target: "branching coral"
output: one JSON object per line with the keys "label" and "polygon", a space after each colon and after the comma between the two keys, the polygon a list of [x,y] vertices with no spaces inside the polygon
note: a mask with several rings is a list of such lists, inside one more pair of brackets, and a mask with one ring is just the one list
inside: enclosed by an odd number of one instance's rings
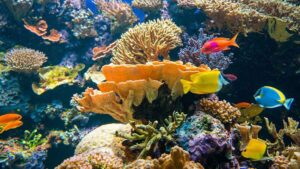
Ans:
{"label": "branching coral", "polygon": [[285,134],[290,138],[291,138],[296,145],[300,146],[300,128],[298,128],[299,124],[299,122],[292,119],[293,118],[288,118],[288,121],[287,122],[283,121],[284,126],[284,130],[283,128]]}
{"label": "branching coral", "polygon": [[204,169],[204,167],[200,164],[192,161],[191,162],[189,153],[185,151],[181,148],[177,146],[175,146],[171,148],[170,154],[164,154],[158,159],[139,159],[130,164],[125,166],[126,169],[145,169],[150,167],[152,169]]}
{"label": "branching coral", "polygon": [[157,149],[159,145],[158,143],[163,141],[166,145],[169,143],[174,143],[174,139],[173,139],[176,129],[181,126],[187,116],[183,113],[179,113],[175,112],[173,115],[164,120],[165,124],[158,128],[158,121],[150,122],[146,125],[141,124],[141,125],[136,124],[136,122],[130,122],[130,124],[132,128],[133,129],[131,133],[128,133],[116,132],[117,137],[121,137],[127,139],[127,140],[132,142],[133,145],[129,147],[131,151],[140,151],[138,158],[145,158],[151,151],[153,152],[156,147]]}
{"label": "branching coral", "polygon": [[169,58],[168,52],[181,44],[180,34],[182,33],[182,30],[178,27],[170,20],[155,20],[157,21],[152,21],[145,23],[140,24],[130,29],[120,37],[122,38],[117,42],[117,46],[113,51],[113,57],[111,61],[115,64],[130,64],[145,63],[148,61],[153,61],[158,60],[161,56],[165,59]]}
{"label": "branching coral", "polygon": [[43,63],[47,61],[47,58],[44,53],[27,48],[15,48],[5,54],[6,63],[11,67],[11,70],[18,72],[29,73],[37,71],[42,65]]}
{"label": "branching coral", "polygon": [[242,124],[236,124],[236,127],[239,132],[239,133],[241,137],[241,141],[240,139],[241,143],[240,148],[241,151],[245,150],[246,147],[250,140],[251,139],[258,139],[258,134],[260,131],[262,127],[258,125],[251,125],[251,126],[247,123],[246,122]]}
{"label": "branching coral", "polygon": [[132,6],[136,7],[137,8],[141,9],[145,11],[154,11],[160,9],[158,8],[162,8],[162,0],[133,0],[132,2]]}
{"label": "branching coral", "polygon": [[183,94],[182,87],[179,79],[189,79],[190,74],[207,71],[211,71],[208,67],[203,65],[198,67],[193,66],[188,64],[184,65],[180,62],[163,61],[165,62],[154,62],[144,65],[140,64],[136,65],[106,65],[101,68],[107,82],[103,82],[98,85],[100,91],[89,88],[84,92],[83,97],[75,96],[74,99],[79,103],[78,109],[83,112],[93,112],[103,114],[108,114],[117,120],[123,122],[128,122],[129,120],[133,120],[133,106],[139,106],[145,97],[150,104],[158,97],[158,90],[162,83],[162,82],[166,83],[171,91],[171,96],[175,99]]}
{"label": "branching coral", "polygon": [[116,32],[121,29],[127,28],[129,26],[133,25],[137,20],[137,18],[133,12],[131,6],[130,8],[129,4],[125,3],[120,0],[96,0],[95,2],[100,10],[101,10],[106,17],[110,18],[113,22],[113,24],[111,30],[112,32]]}
{"label": "branching coral", "polygon": [[225,101],[226,100],[221,101],[214,99],[208,99],[204,98],[199,101],[199,109],[207,113],[209,113],[220,120],[224,123],[228,123],[231,124],[235,122],[239,118],[241,114],[239,110],[231,105],[229,102]]}
{"label": "branching coral", "polygon": [[64,160],[65,161],[54,169],[71,169],[69,168],[78,169],[76,168],[85,169],[97,168],[114,169],[118,169],[123,168],[123,161],[119,157],[115,156],[111,149],[107,148],[97,148],[99,149],[92,150],[92,151],[77,155],[68,159]]}
{"label": "branching coral", "polygon": [[273,142],[268,141],[268,146],[270,147],[269,149],[270,153],[275,153],[277,151],[281,151],[285,149],[285,144],[283,139],[284,135],[284,130],[279,130],[278,132],[274,123],[270,122],[268,118],[264,118],[265,120],[265,121],[267,128],[269,134],[272,135],[272,136],[275,141]]}
{"label": "branching coral", "polygon": [[220,70],[224,70],[227,69],[232,62],[231,59],[233,55],[231,52],[227,57],[223,52],[214,53],[207,55],[204,54],[200,52],[201,49],[204,43],[215,37],[212,35],[207,35],[204,31],[203,29],[199,29],[199,33],[198,37],[194,36],[190,38],[186,38],[186,43],[184,48],[180,49],[179,56],[180,60],[181,60],[185,63],[189,62],[197,66],[204,64],[208,65],[211,69],[216,68]]}
{"label": "branching coral", "polygon": [[[192,7],[196,7],[203,10],[207,14],[210,19],[214,20],[214,22],[210,22],[210,26],[215,27],[222,29],[224,28],[229,30],[232,32],[242,32],[246,33],[251,32],[259,32],[268,26],[268,23],[274,19],[275,19],[276,24],[269,25],[275,27],[277,22],[283,22],[286,24],[284,26],[291,31],[298,32],[300,24],[299,19],[299,13],[300,7],[282,1],[274,0],[267,1],[261,0],[203,0],[176,0],[180,6]],[[274,31],[287,31],[280,28]],[[284,39],[285,41],[289,36]]]}
{"label": "branching coral", "polygon": [[83,64],[79,64],[74,68],[70,68],[62,66],[50,66],[42,68],[38,70],[40,80],[39,84],[33,83],[32,86],[33,91],[37,94],[40,95],[49,90],[56,88],[56,87],[61,85],[66,84],[72,85],[75,81],[75,79],[78,75],[80,71],[84,69],[85,66]]}
{"label": "branching coral", "polygon": [[112,52],[112,50],[116,47],[117,41],[114,42],[110,44],[111,45],[98,47],[93,48],[93,58],[92,58],[94,61],[99,60],[105,58],[108,54]]}

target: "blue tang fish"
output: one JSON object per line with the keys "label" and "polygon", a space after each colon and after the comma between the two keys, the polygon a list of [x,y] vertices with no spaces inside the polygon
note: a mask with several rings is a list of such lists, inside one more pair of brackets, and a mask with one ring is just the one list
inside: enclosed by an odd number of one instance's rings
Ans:
{"label": "blue tang fish", "polygon": [[265,86],[261,88],[255,93],[254,97],[256,101],[261,107],[268,108],[274,108],[278,107],[283,106],[288,110],[289,110],[294,99],[292,98],[287,99],[283,93],[277,89],[273,87],[267,86]]}

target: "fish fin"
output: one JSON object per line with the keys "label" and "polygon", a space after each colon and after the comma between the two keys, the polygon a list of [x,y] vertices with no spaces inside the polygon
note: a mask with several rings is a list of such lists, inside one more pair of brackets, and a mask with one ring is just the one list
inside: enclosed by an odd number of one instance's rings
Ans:
{"label": "fish fin", "polygon": [[288,98],[290,99],[286,99],[286,100],[283,104],[286,109],[289,110],[290,110],[291,104],[293,103],[294,99],[292,98]]}
{"label": "fish fin", "polygon": [[228,41],[230,39],[228,38],[219,37],[211,39],[211,41],[216,41],[217,39],[217,41],[221,40]]}
{"label": "fish fin", "polygon": [[238,47],[239,49],[239,45],[236,43],[236,39],[239,33],[238,33],[234,35],[232,39],[230,39],[230,45],[233,46]]}
{"label": "fish fin", "polygon": [[188,93],[191,88],[191,86],[192,82],[182,79],[180,80],[182,85],[184,94]]}

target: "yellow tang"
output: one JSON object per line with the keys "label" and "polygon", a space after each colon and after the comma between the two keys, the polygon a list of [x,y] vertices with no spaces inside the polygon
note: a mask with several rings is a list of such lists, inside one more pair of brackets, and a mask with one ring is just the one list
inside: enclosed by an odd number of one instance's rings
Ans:
{"label": "yellow tang", "polygon": [[225,85],[229,84],[229,82],[225,80],[220,71],[216,70],[212,70],[214,71],[202,72],[196,73],[191,75],[190,77],[191,81],[181,79],[181,81],[183,88],[184,94],[188,93],[189,92],[196,94],[209,94],[217,92],[221,89],[223,85]]}
{"label": "yellow tang", "polygon": [[257,139],[251,139],[246,147],[245,151],[242,152],[242,156],[246,158],[249,158],[255,160],[259,160],[263,158],[263,156],[265,153],[267,146],[265,142],[265,141]]}

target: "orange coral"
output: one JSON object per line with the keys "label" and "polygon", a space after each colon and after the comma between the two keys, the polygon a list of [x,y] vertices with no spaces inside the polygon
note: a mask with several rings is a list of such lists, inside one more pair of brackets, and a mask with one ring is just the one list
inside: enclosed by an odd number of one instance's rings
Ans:
{"label": "orange coral", "polygon": [[47,33],[48,25],[45,20],[41,20],[35,25],[29,25],[29,23],[23,19],[24,25],[25,28],[31,32],[39,36],[43,36]]}
{"label": "orange coral", "polygon": [[85,91],[82,98],[75,96],[74,99],[79,103],[78,109],[83,112],[93,112],[101,114],[108,114],[117,120],[123,122],[128,122],[129,120],[133,120],[133,111],[132,106],[139,106],[146,97],[149,103],[150,103],[157,98],[159,87],[165,82],[172,91],[173,99],[183,94],[181,83],[179,83],[180,79],[189,79],[190,74],[206,71],[210,71],[210,68],[204,65],[197,67],[187,64],[183,65],[182,62],[177,62],[165,61],[163,62],[152,62],[145,65],[141,64],[133,65],[106,65],[102,67],[102,71],[107,81],[98,84],[100,91],[89,88]]}
{"label": "orange coral", "polygon": [[48,25],[46,21],[45,20],[41,20],[35,25],[30,25],[27,21],[23,19],[24,25],[25,28],[31,32],[37,35],[38,36],[42,37],[44,40],[48,40],[52,42],[56,42],[60,41],[62,35],[56,30],[55,29],[51,29],[49,35],[46,35],[48,30]]}
{"label": "orange coral", "polygon": [[110,44],[111,45],[98,47],[93,48],[93,58],[91,58],[95,61],[103,58],[108,54],[111,53],[114,48],[116,47],[117,41],[114,42]]}

